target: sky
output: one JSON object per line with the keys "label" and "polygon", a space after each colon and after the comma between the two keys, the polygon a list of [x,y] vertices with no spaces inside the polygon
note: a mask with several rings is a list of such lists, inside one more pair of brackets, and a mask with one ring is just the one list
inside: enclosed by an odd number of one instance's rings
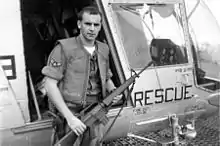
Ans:
{"label": "sky", "polygon": [[[205,44],[220,45],[220,11],[219,5],[220,7],[220,0],[200,0],[203,1],[207,4],[205,6],[203,2],[200,3],[200,4],[196,9],[192,15],[193,16],[189,18],[189,23],[190,29],[193,28],[193,31],[196,36],[197,42],[201,44]],[[191,11],[193,7],[196,3],[196,0],[186,0],[186,4],[187,8]],[[208,7],[210,9],[207,9],[207,5]]]}
{"label": "sky", "polygon": [[212,12],[214,16],[215,16],[217,20],[219,25],[220,25],[220,0],[204,0],[205,2],[208,6]]}

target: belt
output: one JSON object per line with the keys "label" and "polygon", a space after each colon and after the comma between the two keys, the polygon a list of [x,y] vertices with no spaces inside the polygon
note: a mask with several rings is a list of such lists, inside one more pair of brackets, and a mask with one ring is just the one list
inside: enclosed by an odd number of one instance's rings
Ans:
{"label": "belt", "polygon": [[74,115],[78,115],[76,114],[79,113],[83,108],[83,106],[81,105],[75,104],[70,102],[66,102],[67,107],[69,108]]}
{"label": "belt", "polygon": [[[90,104],[99,102],[101,98],[101,94],[96,94],[98,95],[86,95],[86,106]],[[81,105],[75,104],[71,102],[68,102],[67,100],[66,104],[70,110],[76,112],[77,113],[83,109],[83,106]]]}
{"label": "belt", "polygon": [[86,100],[87,104],[89,104],[99,102],[101,95],[99,94],[97,95],[86,95]]}

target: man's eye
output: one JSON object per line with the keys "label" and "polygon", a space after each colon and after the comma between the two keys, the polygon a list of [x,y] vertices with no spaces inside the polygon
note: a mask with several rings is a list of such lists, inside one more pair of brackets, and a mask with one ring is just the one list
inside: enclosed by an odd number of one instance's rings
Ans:
{"label": "man's eye", "polygon": [[95,27],[97,27],[101,25],[97,23],[98,24],[94,24]]}
{"label": "man's eye", "polygon": [[91,26],[93,24],[91,23],[85,23],[86,25]]}

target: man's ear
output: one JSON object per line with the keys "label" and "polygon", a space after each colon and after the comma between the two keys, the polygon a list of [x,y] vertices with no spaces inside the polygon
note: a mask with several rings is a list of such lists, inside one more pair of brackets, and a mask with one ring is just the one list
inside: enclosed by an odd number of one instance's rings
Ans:
{"label": "man's ear", "polygon": [[81,29],[81,21],[78,20],[77,23],[78,28]]}

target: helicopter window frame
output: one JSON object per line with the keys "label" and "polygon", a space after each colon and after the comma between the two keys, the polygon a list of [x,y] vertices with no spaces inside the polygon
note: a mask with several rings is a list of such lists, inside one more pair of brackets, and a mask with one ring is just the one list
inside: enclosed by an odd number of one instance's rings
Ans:
{"label": "helicopter window frame", "polygon": [[[182,22],[182,29],[180,30],[182,33],[182,37],[183,45],[186,47],[181,47],[182,50],[181,50],[184,57],[184,61],[183,61],[179,63],[173,64],[168,64],[171,65],[177,66],[175,65],[179,64],[177,65],[187,64],[191,62],[189,59],[191,55],[189,49],[186,48],[190,48],[189,42],[187,38],[185,37],[188,37],[187,30],[189,30],[183,27],[186,27],[185,22]],[[142,68],[142,67],[148,63],[149,62],[142,62],[142,65],[133,66],[131,60],[130,62],[129,57],[126,53],[126,48],[123,43],[123,36],[119,25],[113,24],[115,26],[112,26],[116,29],[117,35],[117,36],[119,39],[120,46],[122,46],[123,50],[124,57],[127,63],[127,66],[129,66],[129,68],[136,69]],[[116,19],[118,19],[114,11],[114,5],[117,4],[126,5],[130,5],[130,3],[132,1],[127,1],[125,2],[129,2],[125,4],[122,3],[126,1],[124,1],[122,0],[118,2],[117,0],[117,2],[113,0],[111,1],[111,6],[108,8],[110,8],[110,12],[113,20]],[[177,0],[179,1],[168,1],[168,3],[172,3],[179,4],[180,10],[181,11],[183,11],[183,1],[181,0]],[[163,67],[168,65],[162,65],[160,66],[155,66],[158,67]],[[135,4],[138,4],[141,2],[138,1],[137,3],[136,1]],[[180,16],[183,13],[185,12],[180,12]],[[176,19],[177,22],[179,17],[178,17],[174,19]],[[137,48],[137,53],[138,51],[139,48]],[[145,3],[149,1],[144,1]],[[143,54],[139,52],[139,54]],[[129,55],[133,57],[135,56]],[[135,3],[131,3],[132,4],[134,4]],[[134,12],[135,11],[131,12],[134,13]],[[178,28],[180,24],[179,23]],[[151,31],[150,34],[152,34]],[[130,51],[132,50],[131,48]],[[162,4],[164,4],[163,2]],[[140,56],[139,58],[141,58]],[[136,64],[138,64],[137,62]],[[149,45],[148,46],[149,48]]]}

